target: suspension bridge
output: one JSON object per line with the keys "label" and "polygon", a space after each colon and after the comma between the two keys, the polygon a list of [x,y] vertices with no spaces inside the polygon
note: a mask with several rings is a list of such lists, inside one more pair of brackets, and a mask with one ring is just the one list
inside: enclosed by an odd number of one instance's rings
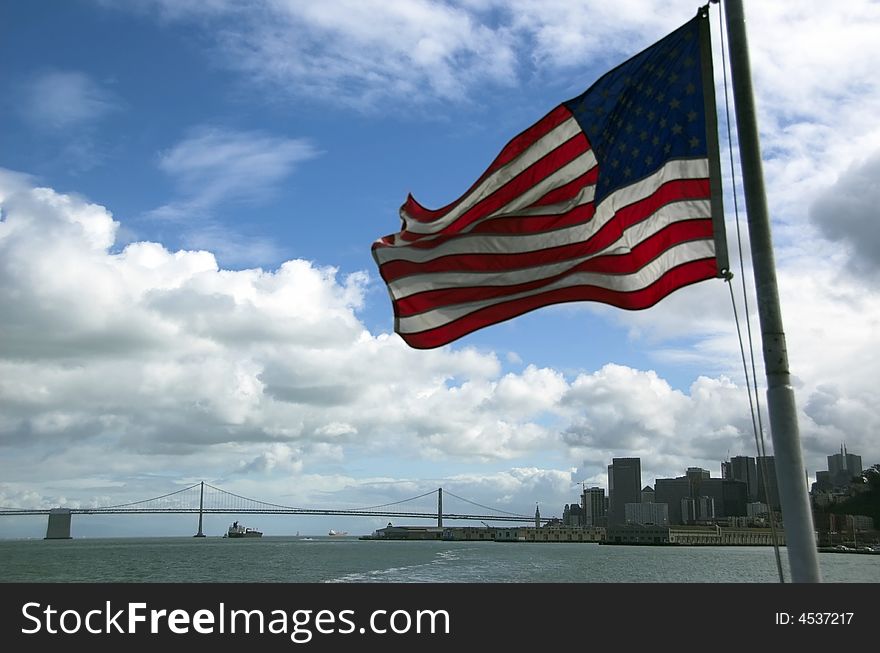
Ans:
{"label": "suspension bridge", "polygon": [[[190,486],[159,496],[133,502],[98,507],[54,508],[12,508],[0,507],[0,516],[46,515],[48,519],[46,539],[69,539],[72,515],[165,514],[198,514],[198,528],[195,537],[205,537],[203,530],[203,516],[207,514],[245,514],[345,516],[420,519],[437,519],[437,527],[443,527],[443,520],[491,520],[505,522],[534,522],[535,516],[524,515],[485,506],[447,492],[449,496],[489,512],[480,514],[443,513],[443,489],[439,488],[420,495],[385,504],[360,508],[343,509],[337,508],[306,508],[287,506],[242,496],[200,481]],[[396,507],[428,497],[436,494],[436,512],[408,511]]]}

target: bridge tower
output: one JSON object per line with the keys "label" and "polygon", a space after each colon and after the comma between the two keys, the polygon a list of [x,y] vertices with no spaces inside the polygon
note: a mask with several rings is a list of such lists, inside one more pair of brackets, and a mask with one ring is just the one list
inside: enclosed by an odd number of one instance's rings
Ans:
{"label": "bridge tower", "polygon": [[203,514],[204,492],[204,482],[202,480],[200,490],[200,506],[199,511],[198,532],[193,537],[205,537],[203,530]]}
{"label": "bridge tower", "polygon": [[48,518],[48,522],[46,535],[44,539],[72,539],[70,534],[71,514],[71,510],[64,508],[55,508],[50,510]]}
{"label": "bridge tower", "polygon": [[443,525],[442,497],[442,487],[438,489],[438,499],[437,522],[437,527],[442,529]]}

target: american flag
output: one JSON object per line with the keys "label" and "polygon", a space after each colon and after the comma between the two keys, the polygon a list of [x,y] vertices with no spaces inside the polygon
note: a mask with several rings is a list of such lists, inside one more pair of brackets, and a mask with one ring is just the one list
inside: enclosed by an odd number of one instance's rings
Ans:
{"label": "american flag", "polygon": [[715,112],[707,18],[702,12],[682,27],[601,77],[585,93],[562,104],[510,141],[475,184],[462,197],[441,209],[429,210],[409,196],[401,209],[402,231],[374,241],[371,251],[392,297],[396,332],[413,348],[435,348],[477,330],[547,305],[573,301],[596,301],[631,310],[648,308],[680,287],[721,275],[727,263],[722,234]]}

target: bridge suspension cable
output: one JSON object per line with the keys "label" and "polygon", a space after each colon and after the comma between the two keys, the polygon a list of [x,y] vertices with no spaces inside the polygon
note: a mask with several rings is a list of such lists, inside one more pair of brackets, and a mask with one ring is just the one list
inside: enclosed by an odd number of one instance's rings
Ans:
{"label": "bridge suspension cable", "polygon": [[106,510],[124,508],[160,500],[192,490],[200,486],[199,482],[194,485],[184,488],[159,496],[148,499],[108,506],[102,506],[95,509],[102,510]]}
{"label": "bridge suspension cable", "polygon": [[215,491],[220,497],[230,497],[255,504],[279,510],[305,510],[297,507],[273,503],[242,496],[205,483],[205,487]]}
{"label": "bridge suspension cable", "polygon": [[[421,499],[433,494],[439,494],[440,488],[409,498],[364,508],[349,509],[327,508],[299,508],[255,499],[236,494],[202,482],[152,498],[100,507],[59,508],[55,510],[64,510],[69,514],[180,513],[217,514],[226,513],[328,515],[432,519],[437,518],[461,520],[496,519],[515,521],[529,521],[531,517],[483,505],[448,492],[447,495],[483,509],[494,514],[472,515],[442,511],[439,505],[436,511],[424,510],[393,511],[386,508]],[[46,508],[23,509],[3,508],[0,512],[0,516],[50,514],[53,510]]]}
{"label": "bridge suspension cable", "polygon": [[437,493],[437,490],[433,490],[423,494],[394,502],[373,506],[362,508],[358,508],[355,510],[361,510],[366,511],[373,510],[390,506],[397,505],[425,497]]}
{"label": "bridge suspension cable", "polygon": [[492,507],[486,506],[464,498],[458,496],[447,490],[445,490],[445,494],[475,506],[488,510],[490,510],[509,515],[519,517],[528,517],[527,515],[523,515],[518,513],[511,512]]}

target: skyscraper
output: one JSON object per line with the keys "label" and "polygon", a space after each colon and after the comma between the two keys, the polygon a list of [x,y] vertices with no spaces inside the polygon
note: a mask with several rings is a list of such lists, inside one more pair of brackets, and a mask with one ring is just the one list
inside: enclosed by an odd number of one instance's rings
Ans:
{"label": "skyscraper", "polygon": [[710,471],[697,467],[688,467],[685,475],[690,484],[691,494],[692,497],[696,497],[702,495],[701,487],[703,480],[706,480],[710,478]]}
{"label": "skyscraper", "polygon": [[[747,487],[748,497],[749,502],[757,501],[758,491],[758,485],[756,461],[754,457],[744,456],[736,456],[731,458],[726,468],[727,474],[723,474],[723,478],[745,482]],[[722,469],[726,469],[723,464]]]}
{"label": "skyscraper", "polygon": [[605,489],[599,487],[583,488],[582,499],[582,504],[585,526],[589,527],[607,526],[606,501]]}
{"label": "skyscraper", "polygon": [[609,501],[608,522],[609,526],[625,524],[625,503],[641,503],[641,474],[639,458],[614,458],[608,468]]}
{"label": "skyscraper", "polygon": [[861,457],[857,455],[847,453],[845,443],[841,448],[840,452],[827,457],[830,480],[834,487],[844,487],[848,485],[853,477],[860,476],[863,470]]}
{"label": "skyscraper", "polygon": [[669,523],[675,525],[683,523],[683,518],[681,508],[682,499],[691,497],[691,489],[689,480],[685,476],[674,478],[659,478],[655,480],[655,502],[667,504],[668,508]]}
{"label": "skyscraper", "polygon": [[777,511],[781,509],[774,456],[758,456],[756,459],[758,487],[758,493],[757,500],[768,505],[772,509]]}

